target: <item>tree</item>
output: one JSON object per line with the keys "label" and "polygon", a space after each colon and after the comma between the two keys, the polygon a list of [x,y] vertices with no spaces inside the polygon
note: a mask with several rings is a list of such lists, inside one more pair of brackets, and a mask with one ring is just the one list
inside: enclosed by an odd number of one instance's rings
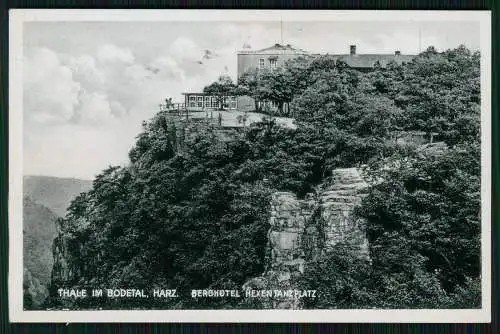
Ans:
{"label": "tree", "polygon": [[[260,96],[261,100],[275,102],[278,106],[278,115],[283,116],[288,116],[289,112],[288,103],[292,100],[293,94],[290,75],[285,71],[281,69],[277,69],[275,70],[263,72],[260,77],[260,83],[258,89],[258,95]],[[286,102],[287,110],[282,110]]]}
{"label": "tree", "polygon": [[376,303],[376,293],[369,288],[370,284],[371,267],[367,259],[358,257],[351,247],[343,244],[337,244],[334,248],[307,263],[304,273],[299,280],[299,284],[300,288],[306,290],[310,289],[319,291],[317,298],[305,298],[302,302],[306,308],[315,309],[321,309],[325,308],[334,309],[365,308]]}
{"label": "tree", "polygon": [[[387,273],[399,273],[408,277],[415,276],[419,272],[433,276],[447,293],[453,293],[469,279],[477,279],[480,274],[480,164],[478,143],[469,143],[442,151],[416,152],[405,157],[393,157],[380,163],[384,168],[374,167],[375,178],[383,181],[372,188],[369,194],[364,200],[359,214],[368,220],[367,228],[374,268],[380,277],[387,276]],[[408,258],[415,258],[414,266],[407,266]]]}
{"label": "tree", "polygon": [[432,47],[428,48],[425,52],[416,57],[404,68],[404,80],[399,84],[400,89],[396,97],[396,103],[401,107],[406,110],[409,117],[408,129],[425,131],[432,138],[436,134],[450,144],[478,134],[479,123],[480,81],[479,53],[472,54],[467,48],[461,46],[456,49],[439,53]]}
{"label": "tree", "polygon": [[220,107],[220,110],[224,110],[226,98],[235,94],[236,85],[235,85],[230,77],[226,75],[223,75],[218,78],[218,80],[214,82],[209,85],[204,87],[203,92],[207,95],[215,96],[218,103]]}
{"label": "tree", "polygon": [[260,74],[259,70],[255,69],[254,70],[250,70],[244,73],[238,80],[237,90],[237,95],[242,96],[246,95],[252,97],[254,100],[255,106],[255,110],[260,113],[260,106],[259,101],[261,97],[259,93]]}

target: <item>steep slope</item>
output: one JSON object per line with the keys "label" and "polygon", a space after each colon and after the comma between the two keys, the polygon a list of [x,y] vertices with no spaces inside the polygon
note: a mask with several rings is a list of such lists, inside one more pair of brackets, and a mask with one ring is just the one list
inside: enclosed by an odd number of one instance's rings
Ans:
{"label": "steep slope", "polygon": [[66,214],[66,209],[70,203],[77,195],[90,189],[92,185],[92,181],[70,178],[63,178],[44,176],[24,176],[23,183],[23,188],[24,196],[30,197],[33,201],[46,207],[56,214],[62,217]]}
{"label": "steep slope", "polygon": [[56,229],[55,222],[59,217],[50,210],[40,204],[34,203],[29,197],[24,197],[23,204],[23,236],[24,294],[29,296],[30,302],[26,307],[38,308],[48,295],[48,287],[50,283],[51,274],[53,263],[52,247],[54,239],[56,235]]}

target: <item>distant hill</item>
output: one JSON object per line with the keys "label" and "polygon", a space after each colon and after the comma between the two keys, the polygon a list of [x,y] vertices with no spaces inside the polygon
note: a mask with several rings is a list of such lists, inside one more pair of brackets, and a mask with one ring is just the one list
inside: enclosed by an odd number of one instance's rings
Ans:
{"label": "distant hill", "polygon": [[[53,263],[52,245],[56,234],[56,221],[59,217],[50,210],[42,205],[35,203],[28,197],[24,197],[23,202],[23,248],[24,282],[25,307],[36,308],[41,304],[48,295],[48,287],[50,283]],[[26,306],[26,297],[30,301]]]}
{"label": "distant hill", "polygon": [[23,195],[28,197],[36,203],[43,205],[59,216],[63,217],[66,213],[66,210],[72,200],[82,192],[88,191],[92,185],[92,181],[72,178],[64,178],[44,176],[24,176],[23,183]]}

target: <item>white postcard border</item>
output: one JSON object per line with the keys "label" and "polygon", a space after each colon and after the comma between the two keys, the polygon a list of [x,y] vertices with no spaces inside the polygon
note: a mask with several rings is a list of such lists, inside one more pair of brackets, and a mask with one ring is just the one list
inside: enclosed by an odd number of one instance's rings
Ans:
{"label": "white postcard border", "polygon": [[[476,322],[491,322],[491,316],[491,42],[491,13],[487,11],[331,11],[324,10],[290,11],[264,10],[134,10],[14,9],[9,11],[9,215],[9,316],[11,322],[220,322],[336,322],[341,323],[396,322],[451,323]],[[23,295],[22,226],[23,138],[22,131],[23,75],[22,70],[23,48],[23,23],[30,21],[234,21],[273,21],[293,21],[477,21],[480,25],[481,65],[481,111],[482,169],[481,184],[482,206],[482,309],[444,310],[201,310],[93,311],[24,311],[22,307]]]}

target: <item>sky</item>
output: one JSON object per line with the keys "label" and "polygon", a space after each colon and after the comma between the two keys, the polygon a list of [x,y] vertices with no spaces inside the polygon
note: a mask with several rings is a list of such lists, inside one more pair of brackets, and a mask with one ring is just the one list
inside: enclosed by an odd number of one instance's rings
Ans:
{"label": "sky", "polygon": [[[175,102],[183,102],[181,93],[199,91],[222,74],[227,74],[236,79],[236,52],[246,45],[256,50],[281,42],[315,53],[345,54],[349,52],[349,45],[357,44],[357,53],[393,53],[398,49],[404,54],[415,54],[431,45],[442,51],[463,44],[473,50],[479,50],[479,25],[475,22],[417,22],[413,21],[395,22],[283,22],[281,30],[281,22],[66,22],[25,22],[23,32],[23,164],[24,175],[43,175],[91,179],[109,165],[126,165],[129,153],[141,128],[142,121],[150,119],[158,110],[158,105],[171,96]],[[209,50],[215,57],[202,60],[205,50]]]}

